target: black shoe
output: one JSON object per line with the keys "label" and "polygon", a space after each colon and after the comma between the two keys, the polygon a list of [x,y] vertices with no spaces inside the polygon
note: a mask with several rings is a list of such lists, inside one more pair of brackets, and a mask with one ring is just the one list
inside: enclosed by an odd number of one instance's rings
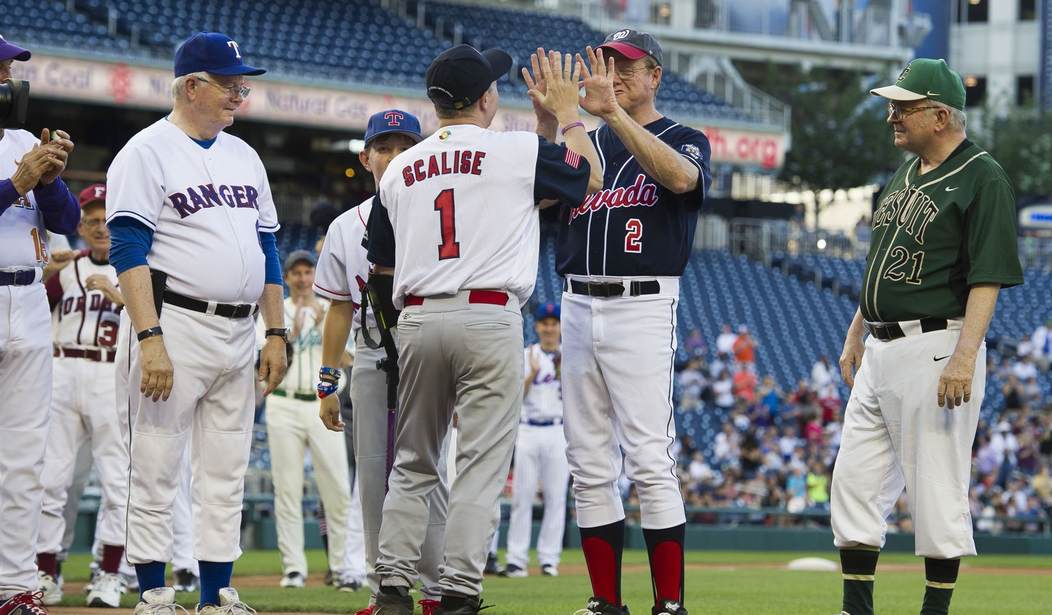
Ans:
{"label": "black shoe", "polygon": [[326,572],[324,579],[324,584],[327,586],[335,586],[335,577],[333,572],[331,569]]}
{"label": "black shoe", "polygon": [[595,615],[629,615],[629,611],[627,606],[618,607],[601,598],[593,597],[589,600],[584,610],[586,614]]}
{"label": "black shoe", "polygon": [[505,568],[498,573],[498,576],[508,578],[523,578],[528,576],[528,572],[524,569],[514,564],[508,564]]}
{"label": "black shoe", "polygon": [[687,611],[680,602],[672,601],[664,601],[659,605],[655,605],[652,611],[652,615],[688,615]]}
{"label": "black shoe", "polygon": [[495,554],[489,554],[486,563],[483,573],[487,575],[499,575],[503,570],[500,565]]}
{"label": "black shoe", "polygon": [[177,569],[173,571],[174,582],[173,586],[176,592],[192,592],[197,591],[199,584],[199,579],[193,572],[187,569]]}
{"label": "black shoe", "polygon": [[395,586],[381,586],[380,591],[375,594],[375,605],[372,615],[413,615],[414,611],[414,604],[407,587]]}
{"label": "black shoe", "polygon": [[492,605],[482,606],[482,602],[479,596],[459,596],[455,597],[447,596],[443,596],[441,600],[441,605],[435,610],[435,615],[478,615],[479,612],[492,606]]}

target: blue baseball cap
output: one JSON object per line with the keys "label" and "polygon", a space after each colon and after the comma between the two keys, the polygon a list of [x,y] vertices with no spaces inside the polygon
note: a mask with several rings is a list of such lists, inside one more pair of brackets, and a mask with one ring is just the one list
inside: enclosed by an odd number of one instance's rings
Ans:
{"label": "blue baseball cap", "polygon": [[538,321],[548,318],[554,318],[558,320],[560,319],[560,306],[553,303],[546,303],[538,306],[535,315],[535,320]]}
{"label": "blue baseball cap", "polygon": [[27,61],[31,58],[31,52],[8,42],[0,34],[0,61],[12,60]]}
{"label": "blue baseball cap", "polygon": [[419,120],[413,114],[397,109],[390,109],[375,113],[369,119],[364,139],[367,148],[372,140],[381,135],[391,133],[400,133],[408,136],[417,144],[423,139]]}
{"label": "blue baseball cap", "polygon": [[175,54],[174,70],[176,78],[199,71],[224,76],[245,75],[254,76],[265,74],[265,70],[244,64],[239,44],[225,34],[212,32],[198,32],[179,45]]}

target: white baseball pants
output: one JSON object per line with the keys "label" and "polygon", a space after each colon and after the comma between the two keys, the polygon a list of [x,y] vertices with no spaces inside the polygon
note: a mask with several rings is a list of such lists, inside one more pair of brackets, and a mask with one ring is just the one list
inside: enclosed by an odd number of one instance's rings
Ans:
{"label": "white baseball pants", "polygon": [[189,439],[190,453],[194,556],[197,560],[232,562],[240,556],[240,529],[245,473],[249,458],[254,408],[255,358],[255,333],[252,318],[232,319],[208,315],[165,304],[160,319],[165,335],[165,346],[174,368],[174,386],[169,400],[155,402],[139,394],[141,375],[139,345],[131,342],[128,381],[130,415],[134,417],[130,450],[131,462],[126,551],[130,563],[169,562],[173,556],[173,508],[182,475],[178,471]]}
{"label": "white baseball pants", "polygon": [[128,471],[128,455],[117,415],[114,364],[79,358],[54,358],[54,382],[51,407],[52,417],[43,476],[44,490],[39,537],[37,547],[38,553],[57,553],[61,551],[65,525],[64,509],[73,480],[77,453],[82,442],[89,441],[96,471],[103,492],[95,537],[105,545],[124,545]]}
{"label": "white baseball pants", "polygon": [[338,572],[344,567],[348,510],[350,506],[350,484],[346,445],[343,433],[328,431],[318,417],[318,403],[273,394],[268,396],[265,416],[271,459],[271,470],[274,487],[275,509],[279,550],[281,554],[284,573],[298,572],[307,577],[308,572],[304,548],[303,502],[305,454],[310,449],[315,479],[325,512],[329,535],[329,569]]}
{"label": "white baseball pants", "polygon": [[544,513],[537,545],[538,559],[541,566],[559,564],[564,536],[569,469],[566,453],[566,441],[561,425],[545,426],[533,426],[522,424],[519,429],[514,457],[513,486],[513,499],[507,541],[507,563],[526,570],[528,563],[528,551],[531,537],[533,504],[539,480],[543,496]]}
{"label": "white baseball pants", "polygon": [[562,302],[562,327],[564,428],[568,445],[567,454],[573,480],[578,526],[596,527],[616,522],[625,517],[618,481],[623,461],[625,472],[635,486],[640,500],[642,528],[664,529],[685,523],[685,511],[675,464],[670,451],[675,439],[672,398],[673,367],[677,344],[676,329],[679,295],[678,278],[660,278],[661,293],[634,297],[600,298],[563,293]]}
{"label": "white baseball pants", "polygon": [[918,556],[946,559],[976,555],[968,500],[971,466],[971,450],[985,389],[986,348],[984,343],[977,354],[971,389],[971,401],[950,411],[937,405],[938,380],[949,359],[933,360],[952,354],[960,334],[961,321],[950,321],[951,328],[884,342],[869,336],[865,343],[865,354],[846,407],[842,439],[833,474],[831,493],[831,522],[837,548],[865,545],[875,547],[884,546],[888,516],[905,488],[915,533],[915,551]]}
{"label": "white baseball pants", "polygon": [[25,286],[0,286],[0,382],[4,388],[0,400],[0,599],[37,588],[36,547],[43,490],[41,475],[43,470],[52,392],[52,357],[50,316],[45,289],[41,283]]}

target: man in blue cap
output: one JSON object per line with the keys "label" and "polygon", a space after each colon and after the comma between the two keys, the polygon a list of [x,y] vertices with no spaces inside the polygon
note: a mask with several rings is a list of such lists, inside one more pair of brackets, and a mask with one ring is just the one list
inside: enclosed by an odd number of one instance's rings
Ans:
{"label": "man in blue cap", "polygon": [[[39,140],[26,130],[0,130],[0,312],[5,315],[0,324],[0,381],[5,389],[0,401],[0,454],[4,461],[3,479],[0,483],[0,615],[23,615],[47,612],[33,597],[38,585],[38,572],[34,561],[43,493],[41,479],[47,437],[52,385],[52,362],[50,314],[42,277],[48,258],[47,230],[59,234],[73,234],[81,217],[77,200],[59,177],[74,146],[66,132],[43,129]],[[12,62],[30,60],[31,52],[0,38],[0,83],[11,79]]]}
{"label": "man in blue cap", "polygon": [[240,523],[254,412],[255,311],[258,303],[266,329],[258,373],[269,395],[281,381],[286,369],[287,330],[284,325],[282,274],[274,236],[279,226],[266,172],[256,152],[242,140],[224,132],[250,91],[244,77],[265,72],[244,63],[240,45],[222,33],[197,33],[176,49],[173,112],[136,134],[117,155],[108,171],[106,212],[112,240],[110,255],[126,300],[117,361],[125,367],[131,425],[130,472],[126,556],[136,567],[141,596],[136,615],[171,613],[175,590],[164,586],[165,563],[173,557],[172,512],[184,451],[190,439],[194,552],[200,568],[200,614],[250,612],[230,585],[233,563],[240,555]]}
{"label": "man in blue cap", "polygon": [[[341,215],[330,225],[318,264],[314,291],[332,300],[326,319],[323,338],[322,374],[335,374],[350,333],[353,339],[355,366],[351,373],[350,393],[354,417],[346,417],[348,425],[340,421],[341,408],[336,395],[323,395],[321,403],[321,419],[329,429],[349,429],[352,433],[357,482],[356,490],[361,502],[366,558],[371,567],[378,557],[382,510],[387,489],[387,460],[394,458],[388,444],[393,436],[394,416],[388,404],[388,375],[377,363],[390,360],[396,366],[397,356],[389,357],[384,348],[372,348],[366,343],[362,330],[363,317],[371,339],[380,340],[380,332],[371,309],[364,315],[357,309],[361,303],[361,289],[369,275],[370,268],[363,242],[374,201],[373,196]],[[360,155],[360,161],[371,173],[377,186],[392,159],[422,140],[420,124],[414,115],[400,109],[387,109],[370,116],[365,136],[365,148]],[[439,605],[438,567],[441,563],[447,500],[445,484],[431,493],[429,527],[417,569],[420,575],[424,598],[420,602],[424,615],[429,615]],[[374,596],[379,588],[379,576],[372,569],[368,578],[371,592]],[[356,615],[371,615],[375,607],[372,600]],[[397,328],[392,325],[390,332],[393,340],[397,335]]]}

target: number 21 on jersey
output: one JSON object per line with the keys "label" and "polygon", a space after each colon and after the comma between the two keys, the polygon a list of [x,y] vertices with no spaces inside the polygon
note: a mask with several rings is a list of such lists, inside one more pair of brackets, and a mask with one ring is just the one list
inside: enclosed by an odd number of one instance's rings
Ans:
{"label": "number 21 on jersey", "polygon": [[454,189],[450,188],[440,191],[434,202],[434,208],[439,214],[440,224],[441,242],[438,246],[438,256],[439,260],[460,258],[460,245],[456,238],[455,206]]}

